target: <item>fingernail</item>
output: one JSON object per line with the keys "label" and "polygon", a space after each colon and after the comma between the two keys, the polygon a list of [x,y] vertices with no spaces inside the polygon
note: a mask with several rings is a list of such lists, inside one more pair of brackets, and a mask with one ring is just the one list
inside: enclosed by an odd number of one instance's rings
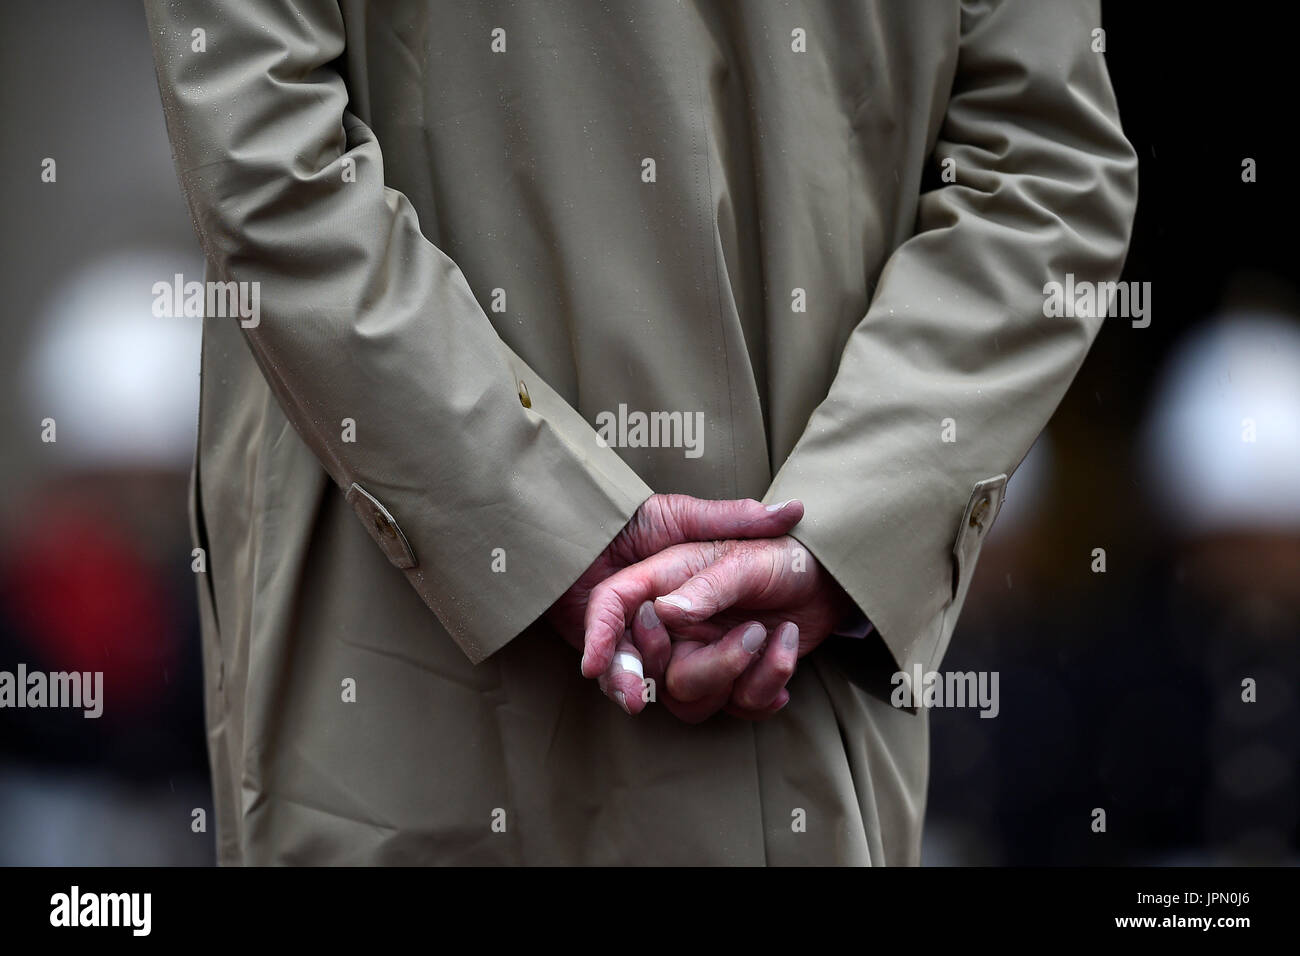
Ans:
{"label": "fingernail", "polygon": [[781,642],[783,647],[788,650],[796,649],[798,647],[799,631],[798,627],[792,622],[786,622],[782,625]]}
{"label": "fingernail", "polygon": [[621,652],[616,655],[616,660],[618,664],[623,670],[634,674],[639,678],[644,678],[641,660],[631,653]]}
{"label": "fingernail", "polygon": [[623,691],[616,691],[615,698],[624,711],[630,715],[630,710],[627,704],[625,694]]}
{"label": "fingernail", "polygon": [[648,600],[642,604],[639,614],[641,626],[647,630],[654,629],[660,625],[660,621],[654,610],[653,603]]}
{"label": "fingernail", "polygon": [[690,611],[692,608],[692,602],[688,599],[679,595],[668,595],[656,599],[684,611]]}
{"label": "fingernail", "polygon": [[742,637],[742,645],[747,653],[752,654],[756,652],[762,645],[766,636],[765,628],[757,623],[747,628]]}
{"label": "fingernail", "polygon": [[766,512],[776,512],[781,510],[788,506],[793,499],[789,499],[779,503],[771,504],[766,507]]}

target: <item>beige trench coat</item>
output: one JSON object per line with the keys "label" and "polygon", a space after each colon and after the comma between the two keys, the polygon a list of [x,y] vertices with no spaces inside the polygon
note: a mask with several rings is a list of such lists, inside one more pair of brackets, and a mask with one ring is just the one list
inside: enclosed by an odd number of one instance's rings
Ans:
{"label": "beige trench coat", "polygon": [[[1046,282],[1115,279],[1125,256],[1136,193],[1136,159],[1121,130],[1102,54],[1093,51],[1096,2],[923,0],[436,2],[146,0],[158,76],[179,177],[214,280],[258,283],[258,321],[206,317],[192,527],[208,561],[200,584],[219,857],[225,863],[918,863],[929,747],[925,714],[889,706],[890,673],[940,664],[1006,480],[1054,411],[1102,321],[1044,316]],[[578,654],[538,620],[654,491],[806,502],[796,534],[877,626],[865,641],[833,637],[800,663],[785,711],[761,725],[722,716],[688,727],[657,706],[628,718],[578,674]],[[694,455],[677,434],[601,443],[596,424],[620,414],[679,412],[704,426]]]}

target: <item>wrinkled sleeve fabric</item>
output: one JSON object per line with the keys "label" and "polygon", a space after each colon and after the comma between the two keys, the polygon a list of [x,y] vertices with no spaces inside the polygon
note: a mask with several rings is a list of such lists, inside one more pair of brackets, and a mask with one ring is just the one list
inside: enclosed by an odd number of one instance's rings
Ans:
{"label": "wrinkled sleeve fabric", "polygon": [[[500,340],[456,264],[423,237],[413,207],[401,193],[385,186],[381,148],[371,130],[348,110],[348,91],[335,65],[346,44],[343,20],[334,2],[240,2],[145,0],[156,68],[176,169],[209,266],[220,280],[259,283],[260,321],[244,329],[246,341],[286,416],[355,508],[371,534],[473,662],[484,659],[526,628],[583,572],[652,492],[613,450],[600,446],[590,425]],[[194,50],[195,29],[204,29],[205,52]]]}
{"label": "wrinkled sleeve fabric", "polygon": [[1101,318],[1045,318],[1045,285],[1074,277],[1096,282],[1115,280],[1125,260],[1136,201],[1138,162],[1123,132],[1102,54],[1093,50],[1093,30],[1100,26],[1098,3],[1076,0],[964,2],[956,79],[932,158],[955,160],[956,179],[920,196],[916,232],[887,259],[866,315],[849,338],[833,384],[767,492],[770,500],[801,498],[808,512],[795,533],[866,613],[901,669],[936,666],[943,650],[936,631],[971,570],[953,556],[963,534],[981,532],[984,512],[1052,415],[1099,330]]}

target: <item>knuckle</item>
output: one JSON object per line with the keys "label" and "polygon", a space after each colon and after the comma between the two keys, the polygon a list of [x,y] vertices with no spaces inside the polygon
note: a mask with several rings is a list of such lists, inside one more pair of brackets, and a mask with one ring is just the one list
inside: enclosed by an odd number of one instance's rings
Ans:
{"label": "knuckle", "polygon": [[698,682],[689,675],[684,675],[680,672],[674,673],[670,667],[666,680],[667,690],[670,696],[683,703],[693,703],[699,700],[703,695],[698,686]]}
{"label": "knuckle", "polygon": [[752,689],[747,688],[735,694],[734,705],[747,711],[758,710],[762,703],[757,697]]}
{"label": "knuckle", "polygon": [[691,589],[698,603],[708,606],[715,606],[718,602],[721,592],[721,588],[717,571],[709,569],[699,575],[694,579]]}
{"label": "knuckle", "polygon": [[611,634],[619,634],[623,628],[623,621],[615,607],[609,605],[597,606],[594,622],[598,627],[606,627]]}
{"label": "knuckle", "polygon": [[682,495],[659,496],[662,500],[654,515],[655,521],[652,537],[655,545],[684,540],[683,530],[688,498]]}
{"label": "knuckle", "polygon": [[757,576],[761,581],[760,594],[765,595],[775,591],[786,572],[788,553],[784,547],[770,547],[762,549],[761,567],[756,568]]}
{"label": "knuckle", "polygon": [[612,602],[613,590],[608,578],[593,587],[589,594],[587,604],[588,609],[595,609],[600,612],[604,612]]}

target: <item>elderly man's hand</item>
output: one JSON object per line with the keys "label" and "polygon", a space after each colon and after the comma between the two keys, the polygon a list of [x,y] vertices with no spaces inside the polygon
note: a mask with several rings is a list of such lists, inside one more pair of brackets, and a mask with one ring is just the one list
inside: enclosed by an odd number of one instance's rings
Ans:
{"label": "elderly man's hand", "polygon": [[753,500],[705,500],[683,495],[654,495],[642,504],[628,524],[574,584],[545,612],[548,620],[570,644],[583,652],[581,668],[584,676],[597,678],[602,690],[631,714],[644,709],[642,662],[625,624],[602,632],[593,640],[588,632],[584,641],[585,621],[593,589],[623,569],[681,543],[718,539],[772,538],[787,533],[803,516],[803,505],[796,500],[768,506]]}
{"label": "elderly man's hand", "polygon": [[[675,545],[617,572],[592,588],[586,611],[587,648],[619,643],[639,651],[646,676],[655,679],[663,703],[681,719],[699,722],[723,707],[737,716],[758,720],[778,711],[789,699],[785,687],[799,658],[819,645],[852,608],[852,601],[803,546],[789,536],[768,539],[707,541]],[[623,636],[630,619],[632,641]]]}

